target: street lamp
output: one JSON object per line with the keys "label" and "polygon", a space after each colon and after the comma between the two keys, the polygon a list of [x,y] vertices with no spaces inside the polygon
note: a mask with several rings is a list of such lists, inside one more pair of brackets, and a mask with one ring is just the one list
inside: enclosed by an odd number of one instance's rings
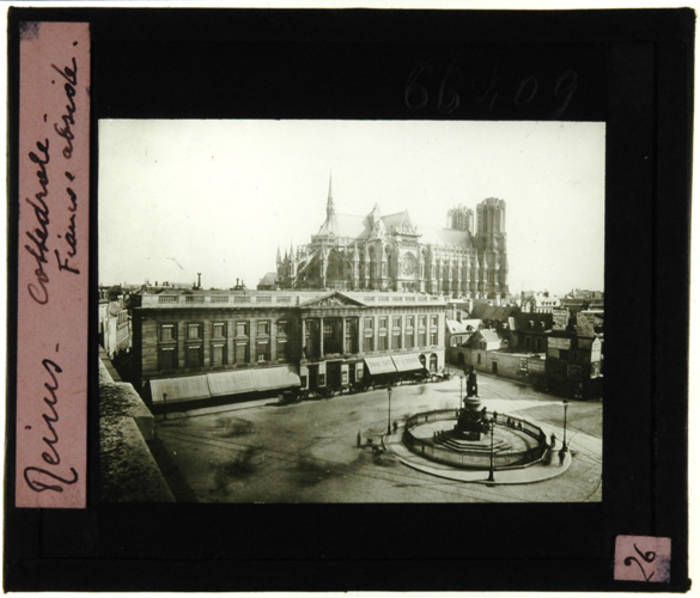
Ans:
{"label": "street lamp", "polygon": [[458,412],[461,407],[462,403],[463,391],[463,384],[464,376],[460,374],[460,392],[458,404]]}
{"label": "street lamp", "polygon": [[494,475],[494,430],[496,422],[493,416],[488,422],[491,434],[490,459],[490,466],[489,473],[488,482],[495,482]]}
{"label": "street lamp", "polygon": [[568,401],[565,397],[563,401],[564,409],[564,415],[563,436],[563,440],[562,449],[565,453],[568,449],[567,448],[566,437],[567,419]]}
{"label": "street lamp", "polygon": [[164,419],[167,419],[167,412],[166,407],[167,393],[163,393],[163,400],[164,406],[163,411]]}
{"label": "street lamp", "polygon": [[388,418],[387,435],[391,435],[391,404],[392,388],[390,384],[387,388],[388,400]]}

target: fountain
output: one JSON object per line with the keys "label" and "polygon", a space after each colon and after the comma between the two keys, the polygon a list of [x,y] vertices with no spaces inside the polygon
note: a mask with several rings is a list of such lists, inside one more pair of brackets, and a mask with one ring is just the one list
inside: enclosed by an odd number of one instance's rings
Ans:
{"label": "fountain", "polygon": [[461,468],[486,470],[493,466],[496,470],[527,466],[540,461],[547,448],[546,434],[542,429],[524,419],[488,411],[476,394],[476,375],[472,370],[467,387],[467,395],[463,400],[463,409],[446,409],[413,415],[407,419],[402,439],[406,447],[424,458]]}

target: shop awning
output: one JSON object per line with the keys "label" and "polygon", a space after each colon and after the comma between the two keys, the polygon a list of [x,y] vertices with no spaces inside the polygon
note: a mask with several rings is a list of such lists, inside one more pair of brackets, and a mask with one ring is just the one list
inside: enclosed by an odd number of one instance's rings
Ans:
{"label": "shop awning", "polygon": [[300,379],[293,366],[276,367],[207,374],[211,396],[220,396],[270,390],[300,386]]}
{"label": "shop awning", "polygon": [[206,375],[200,375],[178,378],[172,378],[153,380],[150,381],[152,399],[154,404],[163,404],[163,395],[167,394],[166,404],[167,403],[209,398],[211,396]]}
{"label": "shop awning", "polygon": [[423,369],[426,367],[419,361],[418,354],[400,354],[398,355],[393,355],[392,358],[397,370],[401,372]]}
{"label": "shop awning", "polygon": [[390,356],[384,356],[380,357],[366,357],[364,361],[371,375],[383,374],[396,372],[396,368]]}
{"label": "shop awning", "polygon": [[274,367],[254,370],[258,381],[258,386],[257,390],[269,390],[287,388],[294,386],[300,386],[300,378],[293,366],[286,366],[282,367]]}
{"label": "shop awning", "polygon": [[257,380],[255,376],[255,370],[250,370],[245,370],[215,373],[207,374],[211,396],[222,396],[257,391]]}
{"label": "shop awning", "polygon": [[280,367],[262,368],[214,373],[195,376],[154,380],[150,381],[152,397],[154,404],[163,404],[163,394],[167,393],[166,403],[203,399],[214,397],[287,388],[300,385],[300,379],[293,366],[282,366]]}

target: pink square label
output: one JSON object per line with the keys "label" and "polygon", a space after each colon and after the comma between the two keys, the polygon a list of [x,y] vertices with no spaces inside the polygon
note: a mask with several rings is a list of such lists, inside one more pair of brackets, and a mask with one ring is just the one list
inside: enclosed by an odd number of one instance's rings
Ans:
{"label": "pink square label", "polygon": [[616,539],[615,552],[614,579],[617,580],[668,583],[670,578],[671,539],[662,537],[617,535]]}

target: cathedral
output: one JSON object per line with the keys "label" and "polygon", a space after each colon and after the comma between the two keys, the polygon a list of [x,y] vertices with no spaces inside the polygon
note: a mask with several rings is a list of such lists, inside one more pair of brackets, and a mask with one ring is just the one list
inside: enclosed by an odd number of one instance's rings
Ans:
{"label": "cathedral", "polygon": [[331,180],[326,207],[326,219],[308,244],[277,254],[277,286],[283,289],[333,289],[343,291],[373,290],[386,291],[409,291],[446,295],[456,298],[488,299],[501,300],[508,294],[508,272],[505,225],[505,201],[494,198],[485,199],[476,207],[476,220],[473,210],[460,205],[448,210],[446,228],[413,224],[407,211],[382,216],[377,203],[369,214],[361,216],[336,213]]}

